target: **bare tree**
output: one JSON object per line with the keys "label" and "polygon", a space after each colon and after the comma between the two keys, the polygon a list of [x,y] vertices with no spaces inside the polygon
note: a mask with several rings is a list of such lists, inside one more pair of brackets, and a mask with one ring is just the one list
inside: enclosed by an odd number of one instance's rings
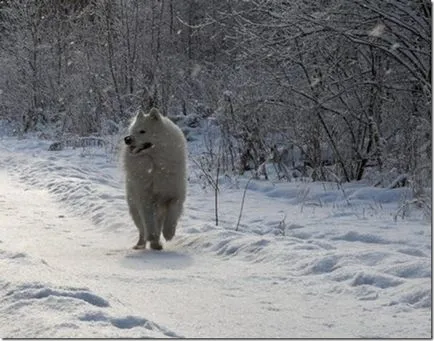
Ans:
{"label": "bare tree", "polygon": [[431,31],[432,11],[429,0],[351,0],[293,1],[273,0],[208,2],[196,0],[82,0],[78,0],[0,1],[0,74],[0,116],[22,122],[23,131],[29,131],[52,125],[57,134],[91,135],[100,133],[107,122],[113,122],[113,127],[125,121],[135,109],[147,102],[149,98],[167,114],[195,115],[199,120],[213,116],[220,132],[219,146],[222,150],[219,166],[223,173],[242,173],[263,166],[272,150],[292,150],[289,158],[278,158],[278,167],[288,180],[295,171],[316,180],[338,179],[342,181],[360,180],[374,173],[389,174],[392,170],[418,180],[430,178],[432,139]]}

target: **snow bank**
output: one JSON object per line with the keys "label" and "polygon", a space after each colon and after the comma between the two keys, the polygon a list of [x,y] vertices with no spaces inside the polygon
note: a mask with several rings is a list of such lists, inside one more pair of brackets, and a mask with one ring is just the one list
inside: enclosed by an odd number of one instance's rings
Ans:
{"label": "snow bank", "polygon": [[[222,297],[200,303],[193,295],[212,283],[212,290],[219,290],[230,284],[223,278],[235,276],[244,288],[230,292],[252,309],[259,308],[256,285],[270,289],[263,301],[276,308],[281,303],[279,317],[297,320],[295,326],[276,325],[273,309],[261,310],[264,327],[262,337],[326,337],[426,337],[430,335],[431,277],[431,228],[420,210],[415,209],[403,220],[393,218],[403,201],[412,197],[407,188],[383,189],[369,187],[360,183],[342,184],[293,182],[275,184],[263,181],[251,181],[248,187],[241,224],[236,228],[242,195],[248,179],[230,179],[222,177],[219,198],[219,226],[214,225],[214,201],[212,188],[203,188],[198,178],[191,176],[185,211],[176,238],[165,245],[164,258],[153,254],[127,253],[120,263],[131,274],[145,270],[176,271],[176,277],[168,277],[169,271],[151,280],[169,284],[181,281],[182,295],[190,295],[191,314],[202,303],[212,305]],[[93,233],[91,239],[103,235],[121,250],[129,250],[135,241],[137,233],[129,217],[125,201],[121,168],[116,159],[98,148],[70,149],[48,153],[49,142],[3,138],[0,164],[10,175],[30,188],[42,189],[58,200],[69,214],[89,220],[91,225],[71,227],[80,233]],[[113,300],[85,286],[68,287],[63,283],[24,280],[22,284],[6,279],[2,282],[3,316],[1,325],[12,324],[7,330],[12,336],[17,327],[12,322],[32,313],[32,318],[25,318],[30,337],[41,335],[62,336],[62,327],[77,337],[119,337],[124,334],[113,330],[129,330],[131,338],[141,335],[146,330],[155,336],[217,336],[211,332],[232,325],[223,336],[250,335],[247,330],[258,332],[251,319],[241,323],[234,314],[219,327],[214,314],[227,315],[227,310],[210,312],[196,319],[209,322],[207,334],[201,334],[194,326],[189,329],[180,321],[176,333],[140,315],[110,310]],[[10,252],[0,244],[0,261],[12,271],[19,265],[21,272],[34,266],[49,272],[45,259],[33,259],[22,251]],[[37,313],[48,307],[53,319],[46,333],[35,327],[40,321]],[[291,313],[290,302],[299,299],[309,310],[307,318],[296,317]],[[288,289],[304,298],[283,297]],[[117,257],[128,251],[107,251],[108,256]],[[249,329],[237,330],[231,321],[238,323]],[[321,323],[309,328],[313,316]],[[102,326],[110,327],[97,334],[96,330]],[[336,312],[336,302],[340,302],[341,310]],[[92,326],[83,333],[83,324]],[[248,293],[249,301],[242,301]]]}

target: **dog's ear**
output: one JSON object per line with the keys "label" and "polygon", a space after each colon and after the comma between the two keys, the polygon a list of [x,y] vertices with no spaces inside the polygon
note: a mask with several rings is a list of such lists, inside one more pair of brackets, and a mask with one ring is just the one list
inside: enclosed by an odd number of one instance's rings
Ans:
{"label": "dog's ear", "polygon": [[137,112],[136,117],[136,119],[141,119],[145,117],[145,113],[143,109],[140,108]]}
{"label": "dog's ear", "polygon": [[149,115],[150,117],[155,120],[159,120],[161,119],[161,115],[159,110],[156,108],[154,107],[150,110]]}

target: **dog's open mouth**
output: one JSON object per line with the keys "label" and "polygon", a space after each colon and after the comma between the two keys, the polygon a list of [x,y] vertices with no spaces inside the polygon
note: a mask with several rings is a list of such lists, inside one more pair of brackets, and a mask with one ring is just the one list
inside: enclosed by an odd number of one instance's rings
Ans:
{"label": "dog's open mouth", "polygon": [[130,152],[134,154],[137,154],[144,150],[148,149],[154,146],[152,143],[148,142],[145,143],[141,145],[136,147],[137,146],[130,146]]}

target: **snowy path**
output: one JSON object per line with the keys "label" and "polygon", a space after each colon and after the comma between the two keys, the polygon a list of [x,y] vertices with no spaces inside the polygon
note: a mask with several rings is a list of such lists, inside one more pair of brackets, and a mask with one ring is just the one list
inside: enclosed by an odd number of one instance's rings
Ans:
{"label": "snowy path", "polygon": [[[418,218],[394,223],[386,208],[361,216],[359,211],[312,206],[303,209],[265,191],[249,191],[241,231],[228,229],[237,217],[242,190],[228,188],[221,196],[222,228],[212,225],[212,202],[198,185],[192,184],[184,218],[177,237],[161,252],[132,250],[136,232],[127,214],[121,185],[116,181],[116,167],[102,157],[84,158],[71,151],[54,154],[43,152],[39,144],[26,143],[21,150],[5,151],[0,158],[0,336],[5,337],[280,337],[302,338],[345,337],[429,337],[431,333],[431,291],[430,226]],[[286,236],[275,235],[281,212],[288,214]]]}
{"label": "snowy path", "polygon": [[[23,282],[15,288],[10,288],[11,284],[2,283],[4,300],[8,307],[3,312],[10,330],[3,330],[3,335],[24,337],[37,336],[90,336],[145,336],[149,332],[138,327],[124,332],[115,329],[127,329],[143,325],[145,329],[149,320],[163,320],[171,329],[151,327],[156,334],[176,335],[209,336],[231,337],[254,336],[275,337],[289,335],[291,325],[303,325],[307,327],[305,322],[297,323],[300,319],[316,317],[302,315],[314,314],[316,303],[297,292],[292,292],[270,278],[260,278],[266,269],[241,262],[229,262],[203,256],[199,257],[171,248],[163,253],[151,252],[140,252],[118,248],[131,242],[116,235],[108,238],[92,228],[92,222],[67,216],[45,191],[37,189],[25,190],[2,171],[0,175],[1,202],[5,204],[2,214],[8,218],[2,229],[1,259],[7,269],[8,283]],[[306,336],[321,332],[322,327],[313,325],[301,332]],[[37,309],[29,322],[27,315],[29,309]],[[108,327],[98,334],[98,326],[95,321]],[[34,334],[34,328],[39,325],[41,334]],[[22,265],[17,273],[17,264]],[[256,278],[254,287],[251,278]],[[13,321],[22,321],[17,326]]]}

